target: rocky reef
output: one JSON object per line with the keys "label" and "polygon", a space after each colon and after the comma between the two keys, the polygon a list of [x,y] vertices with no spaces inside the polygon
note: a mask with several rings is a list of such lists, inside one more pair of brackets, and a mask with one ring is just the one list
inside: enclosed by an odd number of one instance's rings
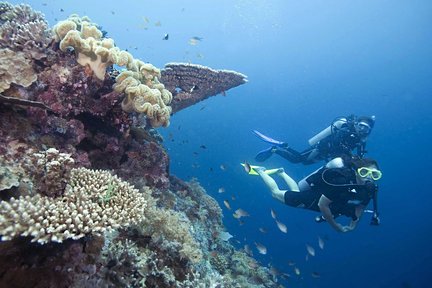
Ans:
{"label": "rocky reef", "polygon": [[[169,64],[162,71],[117,48],[112,39],[104,38],[97,25],[88,18],[72,15],[49,30],[43,15],[27,5],[13,5],[0,1],[0,287],[279,287],[268,268],[258,266],[255,260],[242,251],[237,250],[220,235],[224,232],[221,208],[196,181],[185,182],[169,173],[169,156],[161,144],[162,138],[154,128],[169,125],[170,114],[246,82],[245,75],[231,71],[219,71],[197,65]],[[121,73],[113,68],[114,64],[126,67]]]}

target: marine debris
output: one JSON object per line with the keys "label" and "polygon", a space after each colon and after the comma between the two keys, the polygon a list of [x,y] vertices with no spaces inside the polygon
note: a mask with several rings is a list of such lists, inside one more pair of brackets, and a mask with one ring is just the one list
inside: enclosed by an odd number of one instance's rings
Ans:
{"label": "marine debris", "polygon": [[[256,261],[244,252],[238,251],[226,240],[221,208],[196,181],[185,182],[169,173],[169,156],[161,144],[162,138],[154,128],[169,125],[170,93],[159,80],[163,78],[158,69],[133,58],[130,54],[115,47],[114,42],[103,37],[97,26],[87,18],[74,15],[58,24],[54,30],[49,30],[42,14],[23,4],[16,5],[0,2],[0,202],[0,287],[278,287],[267,267],[249,267]],[[198,90],[202,99],[230,86],[219,84],[217,89],[212,87],[213,80],[208,80],[207,86],[197,83],[190,93],[197,100]],[[120,73],[110,66],[115,63],[125,65],[126,70]],[[182,108],[195,103],[186,101],[182,103]]]}
{"label": "marine debris", "polygon": [[219,94],[225,94],[225,91],[238,86],[247,82],[245,75],[234,71],[224,70],[215,70],[201,65],[182,63],[168,63],[161,71],[161,81],[172,94],[173,98],[171,105],[174,114],[175,113],[185,108],[195,104],[212,96]]}

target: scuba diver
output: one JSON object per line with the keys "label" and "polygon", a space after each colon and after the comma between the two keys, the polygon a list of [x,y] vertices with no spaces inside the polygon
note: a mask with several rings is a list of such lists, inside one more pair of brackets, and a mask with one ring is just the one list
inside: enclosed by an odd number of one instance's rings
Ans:
{"label": "scuba diver", "polygon": [[339,117],[334,120],[331,125],[313,137],[308,140],[310,147],[302,152],[300,152],[288,146],[288,144],[271,138],[255,130],[252,131],[264,141],[271,144],[272,146],[258,153],[254,159],[260,163],[266,160],[275,153],[293,163],[302,163],[306,165],[318,162],[322,160],[327,161],[336,157],[346,156],[353,157],[353,152],[356,148],[356,156],[362,158],[367,151],[365,148],[367,138],[374,126],[375,120],[375,116],[364,116],[358,117],[354,115],[346,117]]}
{"label": "scuba diver", "polygon": [[[377,197],[378,187],[375,182],[381,178],[382,174],[375,160],[367,158],[362,159],[358,158],[338,157],[331,160],[325,165],[314,172],[297,183],[288,175],[285,173],[283,168],[267,170],[266,168],[258,166],[252,166],[247,163],[242,164],[245,168],[246,172],[251,175],[259,175],[270,190],[273,197],[289,206],[306,209],[322,213],[322,216],[318,216],[315,220],[319,222],[327,221],[337,232],[346,232],[354,230],[363,212],[372,212],[373,214],[370,225],[379,225],[380,221],[377,204]],[[288,190],[280,190],[274,179],[270,175],[275,174],[281,177],[288,186]],[[334,220],[340,216],[345,216],[351,219],[350,225],[345,226],[342,225]],[[371,199],[373,202],[373,211],[365,210]]]}

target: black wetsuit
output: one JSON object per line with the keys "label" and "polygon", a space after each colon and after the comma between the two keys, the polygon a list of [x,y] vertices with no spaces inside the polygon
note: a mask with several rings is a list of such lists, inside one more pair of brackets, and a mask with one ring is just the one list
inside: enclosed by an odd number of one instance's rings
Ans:
{"label": "black wetsuit", "polygon": [[299,185],[301,192],[286,191],[284,195],[285,203],[290,206],[307,209],[319,212],[318,202],[322,194],[332,201],[330,208],[334,216],[344,215],[352,218],[356,221],[355,211],[355,207],[360,204],[366,206],[373,197],[375,192],[375,184],[360,185],[356,183],[356,179],[355,172],[347,168],[327,168],[323,167],[313,174],[304,179],[308,185]]}
{"label": "black wetsuit", "polygon": [[347,156],[351,157],[353,155],[353,151],[356,150],[357,156],[362,157],[366,152],[365,148],[366,144],[366,137],[360,137],[355,131],[354,126],[346,124],[345,126],[338,129],[329,136],[325,138],[312,147],[307,149],[303,152],[299,152],[289,147],[278,146],[274,148],[273,152],[293,163],[303,163],[304,165],[315,163],[322,160],[328,160],[336,157]]}

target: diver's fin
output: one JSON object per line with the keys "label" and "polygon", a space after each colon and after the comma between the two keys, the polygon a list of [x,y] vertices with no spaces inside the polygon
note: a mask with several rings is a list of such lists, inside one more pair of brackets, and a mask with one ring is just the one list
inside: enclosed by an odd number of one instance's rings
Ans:
{"label": "diver's fin", "polygon": [[276,140],[263,134],[256,130],[253,130],[253,133],[257,136],[262,140],[268,143],[279,146],[286,146],[286,143],[278,140]]}
{"label": "diver's fin", "polygon": [[261,151],[255,156],[255,160],[258,162],[262,162],[266,160],[272,156],[274,147],[270,147],[266,149]]}
{"label": "diver's fin", "polygon": [[245,163],[240,163],[242,166],[246,168],[247,167],[249,171],[248,174],[251,175],[259,175],[256,170],[258,168],[264,168],[264,173],[270,175],[276,173],[278,173],[280,170],[280,168],[272,169],[266,169],[264,167],[260,166],[256,166]]}

